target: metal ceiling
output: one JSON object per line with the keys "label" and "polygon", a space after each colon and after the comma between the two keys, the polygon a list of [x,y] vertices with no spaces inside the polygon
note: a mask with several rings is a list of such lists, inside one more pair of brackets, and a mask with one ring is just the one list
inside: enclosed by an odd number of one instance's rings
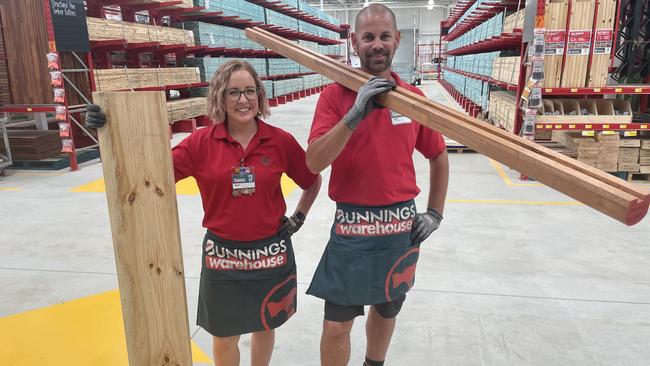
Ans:
{"label": "metal ceiling", "polygon": [[[319,8],[322,1],[324,10],[334,11],[339,10],[353,10],[362,8],[366,0],[301,0],[315,7]],[[429,0],[389,0],[383,1],[379,1],[368,1],[371,3],[380,3],[394,9],[405,8],[427,8]],[[433,0],[434,7],[448,7],[454,0]]]}

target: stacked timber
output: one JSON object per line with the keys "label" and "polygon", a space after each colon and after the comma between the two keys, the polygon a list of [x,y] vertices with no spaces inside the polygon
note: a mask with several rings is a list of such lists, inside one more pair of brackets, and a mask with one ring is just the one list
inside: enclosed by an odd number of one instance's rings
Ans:
{"label": "stacked timber", "polygon": [[130,69],[123,68],[117,69],[109,69],[95,70],[94,74],[97,91],[109,91],[126,90],[139,88],[156,87],[171,85],[180,85],[200,82],[199,72],[197,68],[187,67],[181,67],[179,68],[152,68]]}
{"label": "stacked timber", "polygon": [[513,93],[502,91],[490,91],[488,110],[489,112],[489,118],[493,123],[496,126],[503,128],[507,131],[513,131],[514,127],[516,110],[516,98]]}
{"label": "stacked timber", "polygon": [[594,87],[606,86],[608,76],[608,69],[610,64],[610,60],[613,38],[613,33],[617,3],[617,0],[600,0],[598,4],[596,21],[594,25],[594,42],[592,46],[591,59],[591,64],[588,76],[588,82],[587,86]]}
{"label": "stacked timber", "polygon": [[[13,160],[39,160],[49,158],[59,154],[61,152],[62,146],[58,131],[15,130],[8,130],[9,145]],[[0,151],[5,151],[4,140],[0,138]]]}
{"label": "stacked timber", "polygon": [[552,141],[556,142],[573,151],[578,161],[607,172],[617,172],[617,164],[619,157],[619,136],[617,133],[611,134],[600,132],[594,137],[582,136],[580,132],[553,131],[552,137]]}
{"label": "stacked timber", "polygon": [[641,144],[639,153],[640,153],[639,157],[640,169],[639,168],[640,173],[650,174],[650,139],[641,139]]}
{"label": "stacked timber", "polygon": [[567,36],[566,58],[562,78],[561,87],[583,87],[586,85],[588,61],[589,61],[591,46],[591,35],[593,24],[593,19],[595,4],[594,0],[573,0],[569,16],[569,32]]}
{"label": "stacked timber", "polygon": [[5,49],[4,37],[3,34],[2,19],[0,19],[0,105],[11,104],[11,95],[9,85],[9,74],[7,62],[7,57]]}
{"label": "stacked timber", "polygon": [[506,17],[504,21],[503,28],[503,33],[512,33],[515,29],[522,30],[524,25],[525,8],[518,11]]}
{"label": "stacked timber", "polygon": [[544,87],[559,87],[561,82],[562,66],[564,58],[564,51],[566,39],[566,25],[568,6],[568,0],[546,0],[545,5],[545,22],[546,30],[544,44],[544,50],[545,54],[544,61]]}
{"label": "stacked timber", "polygon": [[511,84],[518,84],[520,71],[520,56],[512,56],[510,57],[498,57],[493,60],[492,73],[492,78],[496,80]]}
{"label": "stacked timber", "polygon": [[130,43],[157,42],[164,45],[179,44],[184,44],[190,46],[194,46],[194,35],[191,31],[182,29],[144,24],[104,19],[91,17],[87,17],[89,38],[91,41],[110,40],[123,39]]}
{"label": "stacked timber", "polygon": [[171,124],[176,121],[193,118],[206,115],[207,111],[207,99],[204,97],[193,97],[195,98],[180,99],[167,102],[168,122]]}

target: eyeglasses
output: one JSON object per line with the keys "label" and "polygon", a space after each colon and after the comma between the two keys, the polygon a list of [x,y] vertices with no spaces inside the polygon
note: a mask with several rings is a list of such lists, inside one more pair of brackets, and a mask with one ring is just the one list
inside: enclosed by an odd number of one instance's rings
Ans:
{"label": "eyeglasses", "polygon": [[258,92],[258,87],[248,87],[243,90],[235,89],[228,89],[225,94],[227,99],[231,101],[238,101],[243,93],[247,100],[256,100]]}

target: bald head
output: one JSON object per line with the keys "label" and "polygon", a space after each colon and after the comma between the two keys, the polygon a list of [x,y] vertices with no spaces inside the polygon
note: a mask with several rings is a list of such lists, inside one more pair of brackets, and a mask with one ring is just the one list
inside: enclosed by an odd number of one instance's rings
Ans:
{"label": "bald head", "polygon": [[397,30],[395,13],[384,5],[380,4],[372,4],[362,9],[356,16],[355,19],[355,32],[359,32],[360,22],[362,25],[365,21],[377,16],[389,16],[392,24],[393,30]]}

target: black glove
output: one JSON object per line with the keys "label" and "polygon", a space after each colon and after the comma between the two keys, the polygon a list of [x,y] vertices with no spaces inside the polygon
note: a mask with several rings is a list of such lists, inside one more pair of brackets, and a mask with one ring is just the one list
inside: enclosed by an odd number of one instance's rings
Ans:
{"label": "black glove", "polygon": [[426,213],[417,213],[414,219],[410,235],[411,240],[414,245],[418,245],[430,236],[439,226],[443,218],[436,210],[432,208],[428,208]]}
{"label": "black glove", "polygon": [[364,118],[366,118],[374,109],[382,107],[372,100],[375,96],[393,89],[396,85],[394,81],[389,81],[383,78],[374,76],[366,84],[359,88],[355,102],[352,107],[343,118],[343,120],[347,126],[354,130]]}
{"label": "black glove", "polygon": [[107,122],[106,115],[102,112],[100,107],[93,104],[89,104],[85,107],[87,108],[86,119],[86,126],[92,128],[100,128],[104,126]]}
{"label": "black glove", "polygon": [[299,230],[304,223],[305,217],[303,213],[298,211],[290,217],[283,216],[281,219],[282,224],[279,230],[279,236],[288,238],[290,237]]}

